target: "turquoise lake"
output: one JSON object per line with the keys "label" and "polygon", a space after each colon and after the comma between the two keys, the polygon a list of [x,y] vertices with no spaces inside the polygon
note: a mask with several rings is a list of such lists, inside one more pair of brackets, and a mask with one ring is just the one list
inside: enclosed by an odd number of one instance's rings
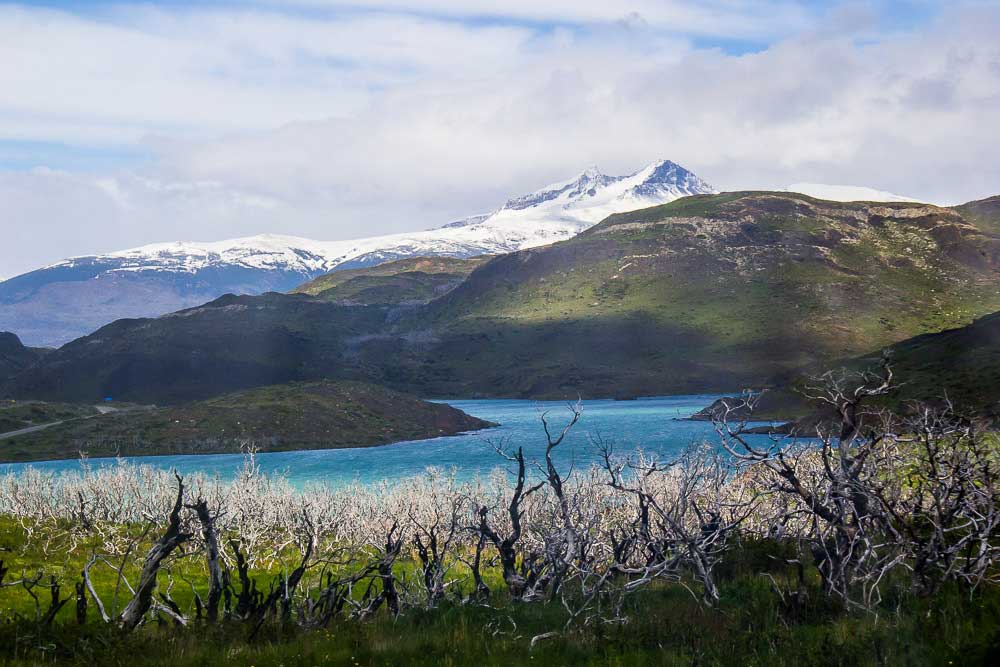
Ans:
{"label": "turquoise lake", "polygon": [[[354,481],[365,483],[414,476],[429,467],[455,470],[460,477],[470,477],[507,464],[495,451],[492,443],[506,442],[511,447],[523,446],[529,459],[539,459],[544,452],[545,439],[540,418],[545,411],[553,428],[561,429],[571,416],[566,403],[505,399],[501,400],[453,400],[443,401],[478,417],[499,423],[497,428],[428,440],[402,442],[384,446],[349,449],[298,451],[258,454],[257,459],[263,471],[285,471],[293,483],[299,486],[309,482],[321,482],[335,486]],[[562,464],[587,467],[598,460],[596,439],[614,443],[616,453],[625,454],[639,449],[669,459],[691,444],[705,440],[715,443],[719,440],[710,423],[682,420],[715,401],[716,394],[644,398],[629,401],[591,400],[584,402],[582,418],[558,450],[558,459]],[[217,455],[161,456],[129,459],[138,463],[176,470],[182,474],[200,471],[230,479],[243,464],[243,456],[236,454]],[[0,465],[0,472],[16,472],[26,466],[53,471],[72,471],[81,468],[77,460]],[[113,465],[114,459],[90,459],[92,465]]]}

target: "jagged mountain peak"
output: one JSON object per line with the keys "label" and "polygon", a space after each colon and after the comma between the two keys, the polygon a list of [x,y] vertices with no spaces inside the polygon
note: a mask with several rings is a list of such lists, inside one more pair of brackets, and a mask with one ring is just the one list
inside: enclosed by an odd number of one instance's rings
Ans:
{"label": "jagged mountain peak", "polygon": [[[628,210],[628,206],[638,207],[651,203],[666,203],[682,196],[712,193],[715,189],[692,172],[668,159],[659,159],[628,176],[612,176],[602,173],[598,167],[592,166],[570,179],[552,184],[534,192],[508,201],[499,212],[542,208],[551,203],[556,203],[560,209],[593,209],[593,213],[581,217],[593,218],[601,213],[607,214]],[[621,203],[609,205],[613,200]],[[602,216],[590,221],[598,222]]]}
{"label": "jagged mountain peak", "polygon": [[687,194],[702,194],[715,192],[714,188],[691,171],[668,159],[662,159],[651,163],[630,178],[641,181],[631,189],[632,194],[638,197],[653,198],[659,198],[664,191]]}
{"label": "jagged mountain peak", "polygon": [[634,175],[645,175],[645,182],[672,183],[684,182],[697,177],[690,171],[678,164],[668,159],[661,159],[651,163]]}
{"label": "jagged mountain peak", "polygon": [[616,177],[604,176],[596,166],[591,166],[570,179],[551,184],[528,194],[508,200],[501,209],[517,211],[539,206],[551,201],[561,198],[573,198],[597,189],[617,180]]}

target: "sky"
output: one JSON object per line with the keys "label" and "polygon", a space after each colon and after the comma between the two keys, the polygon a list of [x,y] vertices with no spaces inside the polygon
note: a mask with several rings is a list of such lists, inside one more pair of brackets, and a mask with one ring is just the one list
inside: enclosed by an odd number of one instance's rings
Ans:
{"label": "sky", "polygon": [[63,259],[168,240],[215,240],[270,232],[333,240],[428,228],[497,207],[505,200],[597,165],[607,174],[627,174],[657,159],[672,158],[722,190],[781,187],[802,182],[866,186],[940,203],[957,203],[1000,193],[1000,0],[833,2],[794,0],[353,0],[167,1],[44,1],[0,4],[0,279]]}

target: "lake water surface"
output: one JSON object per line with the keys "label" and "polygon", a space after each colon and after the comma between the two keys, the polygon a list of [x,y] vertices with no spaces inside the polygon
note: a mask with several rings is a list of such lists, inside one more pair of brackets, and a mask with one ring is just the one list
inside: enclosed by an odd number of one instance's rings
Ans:
{"label": "lake water surface", "polygon": [[[539,459],[544,452],[545,439],[540,418],[546,410],[553,429],[561,429],[571,416],[566,403],[507,399],[499,400],[444,400],[471,415],[499,423],[499,427],[460,435],[367,448],[281,452],[257,454],[257,459],[263,471],[285,471],[293,483],[323,482],[334,486],[354,481],[365,483],[413,476],[430,467],[456,470],[461,478],[487,472],[506,463],[495,451],[492,443],[503,441],[514,447],[523,446],[529,459]],[[690,444],[703,440],[718,441],[711,423],[680,420],[713,403],[717,395],[695,395],[644,398],[630,401],[592,400],[583,402],[583,417],[557,451],[560,462],[586,467],[598,460],[596,439],[614,443],[616,452],[623,454],[639,449],[668,459]],[[135,462],[176,470],[182,474],[199,471],[229,479],[243,466],[243,456],[236,454],[219,455],[158,456],[129,459]],[[28,465],[51,471],[72,471],[81,468],[77,460],[0,465],[0,472],[17,471]],[[90,459],[92,465],[112,464],[114,459]]]}

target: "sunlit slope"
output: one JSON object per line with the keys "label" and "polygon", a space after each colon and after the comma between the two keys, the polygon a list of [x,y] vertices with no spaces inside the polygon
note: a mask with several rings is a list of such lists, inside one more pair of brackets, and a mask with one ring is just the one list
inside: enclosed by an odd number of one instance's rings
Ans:
{"label": "sunlit slope", "polygon": [[731,193],[688,198],[667,205],[612,217],[571,241],[500,257],[472,274],[469,280],[435,305],[434,322],[447,325],[456,344],[484,335],[489,343],[463,363],[481,363],[481,373],[505,359],[510,362],[496,381],[543,382],[539,385],[516,384],[518,391],[569,390],[575,380],[608,393],[729,387],[735,382],[760,382],[793,369],[855,355],[922,333],[963,325],[1000,305],[1000,276],[997,271],[1000,244],[952,210],[917,204],[832,203],[788,193]]}
{"label": "sunlit slope", "polygon": [[1000,236],[1000,196],[995,196],[970,202],[953,208],[970,222],[978,226],[982,231],[995,236]]}
{"label": "sunlit slope", "polygon": [[[662,206],[614,216],[571,240],[497,257],[474,269],[463,282],[429,304],[402,306],[383,298],[297,294],[223,298],[201,307],[153,320],[123,320],[63,347],[20,375],[5,391],[19,397],[90,400],[109,394],[124,400],[180,402],[251,386],[324,377],[363,378],[422,396],[607,396],[722,391],[781,382],[808,368],[818,369],[918,335],[966,325],[976,317],[1000,310],[1000,241],[953,209],[906,203],[827,202],[792,193],[746,192],[690,197]],[[331,288],[334,295],[358,278],[380,280],[385,277],[359,274]],[[383,283],[384,295],[406,293]]]}
{"label": "sunlit slope", "polygon": [[444,257],[423,257],[403,259],[369,267],[333,271],[297,287],[291,292],[315,295],[330,301],[353,304],[407,304],[426,303],[445,294],[463,281],[471,271],[491,259],[487,256],[467,259]]}

